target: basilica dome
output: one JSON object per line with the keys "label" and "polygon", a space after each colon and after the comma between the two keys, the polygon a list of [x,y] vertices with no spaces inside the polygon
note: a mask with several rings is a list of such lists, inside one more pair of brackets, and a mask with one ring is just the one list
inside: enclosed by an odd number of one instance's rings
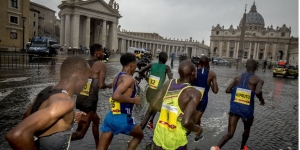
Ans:
{"label": "basilica dome", "polygon": [[[246,25],[256,25],[264,27],[265,23],[264,24],[264,19],[261,14],[258,13],[256,9],[255,2],[252,6],[250,11],[249,12],[248,14],[247,12],[246,19]],[[242,19],[244,18],[242,18],[239,25],[242,26]]]}

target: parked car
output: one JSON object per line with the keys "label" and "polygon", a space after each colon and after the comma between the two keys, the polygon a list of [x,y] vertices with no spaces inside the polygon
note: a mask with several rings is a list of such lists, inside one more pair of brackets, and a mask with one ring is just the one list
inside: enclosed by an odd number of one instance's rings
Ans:
{"label": "parked car", "polygon": [[294,78],[297,78],[298,76],[298,69],[295,67],[291,65],[281,65],[279,64],[274,68],[273,73],[273,77],[276,77],[278,75],[283,75],[283,77],[287,78],[289,76],[294,76]]}
{"label": "parked car", "polygon": [[191,58],[191,62],[195,65],[197,66],[199,62],[200,58],[199,56],[195,56]]}
{"label": "parked car", "polygon": [[216,65],[224,65],[226,66],[230,63],[226,60],[221,58],[214,58],[213,63]]}
{"label": "parked car", "polygon": [[28,45],[28,49],[27,53],[30,54],[39,55],[37,56],[51,57],[50,53],[50,49],[53,48],[56,50],[56,55],[60,47],[57,43],[56,39],[54,38],[41,36],[37,36],[33,38],[32,39],[29,46]]}

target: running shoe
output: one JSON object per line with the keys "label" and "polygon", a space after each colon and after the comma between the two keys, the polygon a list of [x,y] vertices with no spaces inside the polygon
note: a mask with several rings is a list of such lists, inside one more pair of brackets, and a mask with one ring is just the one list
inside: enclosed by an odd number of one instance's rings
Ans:
{"label": "running shoe", "polygon": [[212,146],[210,150],[219,150],[221,149],[217,146],[213,146],[213,148]]}
{"label": "running shoe", "polygon": [[248,147],[249,146],[244,145],[244,148],[242,149],[239,150],[249,150]]}
{"label": "running shoe", "polygon": [[149,129],[153,131],[154,130],[153,123],[151,122],[149,122],[147,126]]}
{"label": "running shoe", "polygon": [[194,141],[194,142],[198,142],[203,139],[204,139],[204,135],[202,134],[199,136],[195,136]]}

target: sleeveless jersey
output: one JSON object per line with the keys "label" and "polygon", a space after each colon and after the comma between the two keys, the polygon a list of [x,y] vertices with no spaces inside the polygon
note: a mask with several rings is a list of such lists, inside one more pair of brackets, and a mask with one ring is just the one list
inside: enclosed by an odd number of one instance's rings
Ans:
{"label": "sleeveless jersey", "polygon": [[180,108],[178,103],[178,99],[182,91],[187,88],[192,86],[187,83],[178,84],[176,78],[176,80],[172,79],[170,83],[167,91],[163,99],[163,102],[159,118],[156,127],[155,127],[153,139],[156,145],[161,147],[164,149],[177,149],[178,147],[186,145],[188,141],[186,137],[186,129],[181,125],[181,121],[184,115]]}
{"label": "sleeveless jersey", "polygon": [[156,90],[160,90],[162,87],[165,81],[166,77],[166,73],[165,68],[166,70],[166,66],[165,64],[153,63],[151,69],[150,76],[148,82],[150,88]]}
{"label": "sleeveless jersey", "polygon": [[206,68],[198,68],[197,71],[197,77],[193,84],[194,85],[196,89],[200,90],[202,97],[202,101],[207,101],[208,99],[208,93],[210,89],[210,88],[207,83],[209,72],[210,71]]}
{"label": "sleeveless jersey", "polygon": [[250,77],[254,75],[255,74],[244,73],[241,75],[241,79],[239,84],[233,88],[231,96],[230,108],[230,112],[240,115],[243,118],[253,118],[254,110],[254,100],[255,94],[248,86],[249,81]]}
{"label": "sleeveless jersey", "polygon": [[[133,107],[135,105],[132,103],[121,103],[112,99],[111,97],[109,100],[111,108],[112,114],[116,115],[119,114],[126,114],[131,116]],[[120,72],[117,77],[113,90],[113,92],[117,89],[119,77],[123,74],[128,74],[125,72]],[[135,97],[136,91],[136,86],[134,83],[134,89],[130,97],[131,98]]]}

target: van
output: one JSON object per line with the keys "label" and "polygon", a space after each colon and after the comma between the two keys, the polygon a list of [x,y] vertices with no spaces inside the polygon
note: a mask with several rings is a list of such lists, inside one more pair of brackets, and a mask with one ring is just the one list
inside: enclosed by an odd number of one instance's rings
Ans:
{"label": "van", "polygon": [[57,43],[56,39],[54,38],[42,36],[37,36],[32,38],[27,52],[28,54],[32,54],[40,56],[51,56],[50,51],[51,48],[55,49],[57,55],[57,51],[60,47]]}
{"label": "van", "polygon": [[130,47],[129,47],[127,51],[128,53],[132,53],[136,55],[136,56],[141,53],[143,53],[141,54],[145,53],[145,50],[140,48]]}

